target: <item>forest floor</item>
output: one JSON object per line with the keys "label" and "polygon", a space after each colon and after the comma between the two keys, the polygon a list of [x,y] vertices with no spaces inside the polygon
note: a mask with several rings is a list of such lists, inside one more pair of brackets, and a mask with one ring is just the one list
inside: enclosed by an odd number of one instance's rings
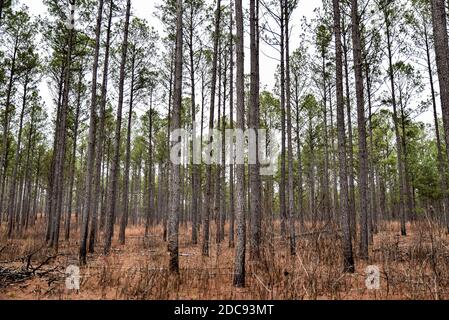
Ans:
{"label": "forest floor", "polygon": [[[298,236],[297,256],[291,257],[287,247],[280,237],[264,240],[261,263],[247,263],[247,286],[243,289],[232,288],[234,249],[228,248],[228,238],[219,246],[212,240],[210,257],[201,257],[201,245],[193,246],[190,240],[190,230],[186,227],[180,228],[180,263],[181,271],[179,277],[170,275],[166,268],[168,264],[167,246],[162,237],[162,227],[151,229],[152,237],[145,238],[143,227],[128,227],[127,232],[127,243],[122,247],[114,240],[112,253],[108,257],[101,255],[102,250],[101,241],[96,249],[98,253],[88,256],[88,266],[81,268],[81,285],[79,291],[66,290],[66,267],[78,264],[78,234],[74,231],[70,242],[61,241],[58,256],[44,245],[42,232],[27,232],[19,239],[6,241],[4,226],[0,226],[0,299],[84,300],[113,299],[159,300],[170,299],[250,300],[267,299],[285,300],[346,299],[449,299],[449,238],[443,229],[424,221],[408,225],[409,235],[401,238],[398,223],[382,223],[370,249],[370,261],[362,261],[356,257],[356,274],[343,274],[340,239],[337,233],[310,230]],[[369,265],[377,266],[381,272],[380,289],[374,290],[367,289],[365,269]],[[210,239],[215,239],[213,227]]]}

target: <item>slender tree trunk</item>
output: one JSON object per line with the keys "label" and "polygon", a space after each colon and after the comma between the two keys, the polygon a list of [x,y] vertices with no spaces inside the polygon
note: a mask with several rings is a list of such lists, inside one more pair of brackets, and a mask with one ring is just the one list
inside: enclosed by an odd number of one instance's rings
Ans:
{"label": "slender tree trunk", "polygon": [[153,153],[153,92],[151,89],[150,98],[150,109],[148,113],[149,126],[148,131],[149,129],[149,140],[148,144],[149,148],[149,157],[148,180],[148,196],[149,198],[148,203],[148,207],[146,217],[146,221],[145,236],[148,237],[149,231],[150,219],[154,219],[154,186]]}
{"label": "slender tree trunk", "polygon": [[443,152],[443,148],[441,140],[440,126],[439,125],[437,108],[436,99],[436,95],[434,85],[434,75],[433,73],[430,52],[429,38],[426,23],[424,23],[425,40],[426,48],[426,57],[427,65],[429,76],[429,82],[431,91],[433,112],[435,129],[435,133],[437,141],[437,155],[440,180],[440,186],[442,190],[443,194],[443,214],[446,219],[447,229],[449,233],[449,201],[447,173],[447,165],[444,161]]}
{"label": "slender tree trunk", "polygon": [[68,47],[66,55],[66,63],[64,73],[64,88],[63,92],[60,116],[60,120],[57,125],[55,137],[56,144],[55,153],[55,160],[52,179],[53,179],[51,196],[52,200],[50,210],[50,216],[52,220],[52,229],[49,246],[54,248],[55,252],[58,252],[60,224],[61,220],[63,196],[64,192],[64,167],[66,150],[67,123],[69,103],[69,97],[71,77],[72,54],[75,44],[76,31],[70,28],[68,38]]}
{"label": "slender tree trunk", "polygon": [[122,52],[120,69],[119,90],[119,98],[117,110],[117,116],[115,132],[115,137],[112,162],[110,172],[110,180],[108,192],[108,199],[106,207],[106,213],[107,217],[105,239],[104,254],[109,255],[111,247],[114,230],[114,224],[116,216],[116,203],[118,191],[118,175],[120,168],[120,144],[121,136],[122,114],[124,95],[125,70],[128,53],[128,42],[131,7],[131,0],[127,0],[126,15],[125,19],[124,36],[122,47]]}
{"label": "slender tree trunk", "polygon": [[324,164],[323,187],[323,204],[324,210],[322,218],[326,219],[327,223],[331,221],[330,216],[330,204],[329,197],[330,193],[329,186],[329,155],[328,122],[327,105],[328,103],[327,90],[326,59],[325,53],[323,51],[322,56],[322,66],[323,88],[324,97],[323,101],[324,137]]}
{"label": "slender tree trunk", "polygon": [[[356,220],[355,189],[354,176],[354,145],[353,140],[352,117],[351,98],[350,94],[349,73],[348,46],[346,42],[346,31],[344,32],[343,41],[344,62],[345,74],[346,97],[348,136],[348,167],[347,174],[348,172],[349,194],[349,212],[351,227],[351,234],[353,239],[355,240],[357,231]],[[345,20],[343,18],[343,28],[345,28],[344,23]]]}
{"label": "slender tree trunk", "polygon": [[[237,225],[237,246],[235,252],[235,260],[233,285],[236,287],[245,287],[245,267],[246,245],[246,217],[244,209],[245,207],[245,165],[240,163],[236,165],[236,195],[235,210]],[[236,129],[244,130],[245,115],[244,76],[244,30],[243,17],[242,0],[235,0],[236,24],[237,28],[236,39],[236,55],[237,65],[236,81],[237,101],[237,120]]]}
{"label": "slender tree trunk", "polygon": [[135,54],[136,56],[134,45],[133,47],[131,67],[132,73],[131,77],[130,100],[129,105],[128,124],[127,131],[126,154],[125,164],[124,181],[124,185],[122,197],[122,205],[123,209],[121,218],[121,222],[119,236],[119,241],[121,245],[125,245],[125,238],[126,228],[128,224],[129,206],[129,179],[131,156],[131,142],[132,120],[134,98],[135,82]]}
{"label": "slender tree trunk", "polygon": [[[101,209],[102,215],[104,218],[105,207],[104,202],[101,201],[102,197],[101,194],[106,192],[102,192],[102,176],[101,172],[104,149],[106,139],[105,134],[105,115],[107,99],[110,51],[111,34],[113,13],[113,0],[110,0],[107,32],[106,39],[106,45],[103,70],[102,90],[101,95],[99,119],[97,134],[98,140],[100,142],[95,150],[95,162],[94,197],[95,200],[93,206],[93,210],[91,220],[91,226],[89,236],[89,253],[94,253],[95,249],[95,245],[98,227],[98,218],[99,206]],[[108,147],[106,159],[109,159],[109,149]],[[107,173],[110,170],[106,170]]]}
{"label": "slender tree trunk", "polygon": [[301,231],[305,231],[305,217],[303,196],[304,194],[303,183],[304,185],[303,176],[303,165],[301,145],[300,126],[300,109],[298,88],[299,82],[298,76],[295,76],[296,107],[296,135],[297,149],[298,167],[297,171],[298,179],[297,184],[298,182],[298,213],[300,224]]}
{"label": "slender tree trunk", "polygon": [[280,93],[281,115],[281,173],[279,189],[280,208],[281,224],[281,236],[285,239],[287,231],[286,230],[287,219],[286,190],[286,113],[285,106],[286,108],[285,95],[285,24],[284,13],[285,15],[284,4],[285,6],[284,0],[280,0],[281,17],[280,26],[281,31],[280,38],[280,51],[281,55],[280,68],[281,75],[280,84]]}
{"label": "slender tree trunk", "polygon": [[285,20],[285,41],[286,83],[286,98],[287,120],[287,137],[288,159],[288,211],[290,243],[290,255],[296,255],[296,241],[295,226],[294,211],[295,207],[294,190],[293,150],[292,127],[291,95],[291,85],[290,62],[290,33],[289,24],[290,16],[289,1],[285,0],[284,8],[285,12],[284,16]]}
{"label": "slender tree trunk", "polygon": [[[194,5],[190,4],[189,44],[190,72],[191,98],[192,127],[192,134],[195,139],[197,135],[196,116],[196,98],[195,65],[194,38],[194,20],[193,22],[194,14]],[[192,243],[196,246],[198,243],[198,224],[199,208],[200,204],[198,196],[200,192],[199,176],[200,166],[193,161],[192,162],[191,190],[192,188],[191,200],[192,232]],[[194,155],[198,152],[196,144],[192,143],[192,150]]]}
{"label": "slender tree trunk", "polygon": [[258,39],[259,35],[258,24],[258,5],[255,3],[259,0],[250,0],[250,39],[251,61],[251,73],[250,96],[250,100],[248,118],[248,128],[253,131],[256,138],[255,145],[249,147],[255,149],[256,153],[254,159],[250,159],[256,163],[249,163],[250,195],[250,209],[251,223],[250,246],[250,259],[254,261],[260,260],[261,230],[261,206],[260,202],[261,192],[259,153],[258,137],[259,121],[259,48]]}
{"label": "slender tree trunk", "polygon": [[[217,160],[216,168],[215,173],[215,184],[214,201],[215,205],[214,210],[214,217],[216,225],[216,242],[217,244],[221,243],[221,224],[220,226],[221,221],[220,217],[221,213],[221,192],[222,188],[221,179],[221,173],[222,169],[221,162],[221,151],[215,150],[215,152],[219,153]],[[218,96],[217,129],[222,132],[222,115],[221,111],[222,105],[222,93],[221,89],[222,85],[222,41],[220,40],[218,52],[219,52],[218,61]],[[222,142],[217,141],[217,145]]]}
{"label": "slender tree trunk", "polygon": [[13,170],[11,183],[9,191],[8,204],[8,208],[7,213],[10,218],[8,226],[8,239],[11,239],[13,234],[13,217],[16,215],[18,218],[18,212],[14,212],[16,197],[16,185],[18,178],[18,173],[21,148],[23,125],[23,121],[26,107],[27,103],[28,85],[30,80],[28,75],[26,75],[24,80],[22,106],[20,116],[19,125],[19,129],[17,139],[17,143]]}
{"label": "slender tree trunk", "polygon": [[397,110],[396,91],[393,66],[393,57],[391,40],[390,27],[391,21],[390,23],[387,10],[384,14],[386,27],[387,43],[388,59],[389,65],[389,69],[388,73],[390,82],[392,98],[393,112],[393,119],[395,130],[396,142],[398,165],[399,191],[400,200],[399,198],[399,204],[401,227],[401,232],[402,236],[407,236],[406,223],[407,216],[405,208],[405,184],[404,169],[403,154],[401,137],[399,127],[399,118]]}
{"label": "slender tree trunk", "polygon": [[80,236],[79,260],[81,265],[85,265],[86,263],[87,240],[89,219],[92,205],[92,188],[94,168],[94,162],[96,127],[96,120],[97,114],[96,110],[97,106],[97,75],[101,36],[101,29],[103,13],[104,0],[100,0],[98,7],[96,30],[95,50],[93,66],[93,75],[91,93],[90,118],[89,129],[87,164],[87,169],[84,194],[85,198],[82,219],[82,223]]}
{"label": "slender tree trunk", "polygon": [[69,184],[68,207],[66,216],[65,227],[65,240],[69,241],[70,237],[70,233],[72,214],[72,207],[74,187],[75,176],[76,156],[78,138],[79,124],[80,113],[81,105],[81,93],[83,77],[82,70],[81,68],[79,73],[78,92],[78,96],[77,101],[74,121],[73,136],[73,142],[71,158]]}
{"label": "slender tree trunk", "polygon": [[224,50],[223,55],[224,55],[223,86],[223,98],[222,123],[221,127],[222,131],[222,138],[221,145],[222,143],[221,158],[221,173],[220,182],[221,184],[220,193],[220,242],[224,241],[225,237],[225,228],[227,212],[226,199],[226,138],[225,134],[226,126],[226,109],[227,87],[227,78],[228,56],[226,50]]}
{"label": "slender tree trunk", "polygon": [[[4,195],[5,195],[6,182],[8,166],[9,140],[9,127],[11,119],[10,116],[11,111],[10,108],[11,106],[12,92],[15,80],[16,68],[16,61],[18,53],[18,43],[19,39],[16,35],[15,43],[13,51],[13,56],[11,60],[11,65],[8,85],[6,95],[6,99],[4,117],[3,129],[2,146],[3,146],[1,163],[0,170],[1,187],[0,188],[0,223],[2,219]],[[8,234],[10,229],[13,226],[9,226],[11,220],[13,220],[11,216],[7,216],[9,222],[8,227]]]}
{"label": "slender tree trunk", "polygon": [[[170,256],[169,268],[170,272],[178,274],[179,272],[179,255],[178,238],[180,203],[180,165],[173,163],[171,167],[170,202],[168,225],[168,245]],[[171,132],[178,130],[181,126],[182,90],[182,78],[183,56],[183,35],[182,31],[183,25],[182,19],[183,15],[183,0],[177,0],[177,12],[176,35],[175,64],[175,82],[173,98],[173,109],[171,121]],[[171,145],[172,147],[179,141],[174,141],[173,136]]]}
{"label": "slender tree trunk", "polygon": [[[219,35],[221,20],[221,0],[217,0],[217,4],[215,16],[215,24],[214,41],[213,58],[211,92],[210,109],[209,126],[210,134],[209,143],[211,146],[214,141],[213,140],[212,132],[214,128],[215,98],[216,92],[217,73],[219,42]],[[210,227],[210,217],[213,212],[213,208],[214,200],[213,202],[212,173],[212,165],[208,165],[207,168],[206,197],[206,208],[203,219],[203,232],[202,255],[205,256],[209,256]]]}
{"label": "slender tree trunk", "polygon": [[[231,0],[230,7],[230,42],[229,46],[230,58],[230,99],[229,97],[230,105],[230,129],[234,132],[234,36],[233,32],[234,18],[233,16],[234,12],[234,2],[235,1]],[[235,160],[234,151],[234,145],[232,142],[231,147],[231,157],[229,185],[230,191],[230,219],[229,242],[229,247],[234,249],[235,243],[235,190],[234,167],[234,158]]]}
{"label": "slender tree trunk", "polygon": [[353,273],[355,270],[353,254],[349,209],[349,202],[348,187],[346,145],[345,122],[345,112],[343,90],[343,78],[341,28],[341,15],[340,4],[338,0],[333,0],[334,23],[334,27],[336,54],[336,84],[337,106],[337,124],[338,138],[339,160],[340,195],[340,219],[343,232],[343,271],[349,273]]}
{"label": "slender tree trunk", "polygon": [[358,123],[359,145],[359,178],[361,222],[360,249],[361,258],[367,260],[369,255],[368,252],[368,195],[367,184],[368,158],[366,134],[366,126],[364,102],[364,89],[362,63],[362,51],[360,31],[360,19],[358,9],[358,0],[352,0],[351,14],[352,18],[352,27],[353,51],[355,71],[357,105]]}
{"label": "slender tree trunk", "polygon": [[[434,36],[436,57],[439,81],[440,92],[445,138],[447,155],[449,155],[449,143],[448,145],[449,137],[449,51],[447,27],[447,21],[446,10],[444,0],[431,0],[432,14]],[[449,232],[449,209],[446,213],[446,220],[448,232]]]}

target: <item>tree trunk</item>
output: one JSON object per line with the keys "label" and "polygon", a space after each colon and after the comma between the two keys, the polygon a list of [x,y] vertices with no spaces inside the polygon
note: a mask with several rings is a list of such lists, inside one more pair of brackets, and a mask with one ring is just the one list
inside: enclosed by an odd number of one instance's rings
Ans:
{"label": "tree trunk", "polygon": [[[178,237],[180,205],[180,165],[178,164],[172,163],[171,169],[170,200],[170,204],[168,222],[168,246],[170,257],[169,268],[170,272],[178,274],[179,272],[179,256]],[[182,78],[183,56],[183,35],[182,31],[183,25],[182,19],[183,15],[183,0],[177,0],[177,12],[176,35],[175,64],[175,82],[173,98],[173,109],[170,128],[172,132],[180,129],[181,125],[182,91]],[[174,141],[173,136],[171,145],[172,147],[179,141]]]}
{"label": "tree trunk", "polygon": [[249,164],[250,194],[250,214],[251,218],[250,251],[250,259],[254,261],[260,260],[261,232],[261,206],[260,202],[261,192],[259,153],[258,137],[259,121],[259,59],[259,47],[258,40],[259,36],[258,23],[258,5],[255,3],[259,0],[250,0],[250,39],[251,61],[251,71],[250,100],[248,118],[248,129],[253,131],[256,137],[255,146],[249,146],[255,150],[255,163]]}
{"label": "tree trunk", "polygon": [[292,128],[291,96],[291,85],[290,62],[290,33],[289,22],[290,18],[289,1],[285,0],[284,8],[285,12],[284,16],[285,20],[285,44],[286,88],[285,86],[286,94],[287,127],[287,138],[288,160],[288,211],[290,243],[290,255],[296,255],[296,241],[295,228],[294,209],[295,205],[294,192],[294,174],[293,151]]}
{"label": "tree trunk", "polygon": [[[15,80],[16,68],[16,62],[18,51],[18,36],[16,36],[12,59],[11,60],[11,65],[8,85],[6,95],[6,99],[4,117],[3,129],[2,146],[4,146],[2,152],[2,156],[0,170],[1,183],[0,192],[0,223],[2,219],[4,195],[5,195],[6,181],[8,166],[9,140],[9,131],[11,107],[12,92]],[[10,228],[13,227],[9,225],[13,217],[7,216],[8,220],[8,234]]]}
{"label": "tree trunk", "polygon": [[280,96],[281,118],[281,175],[280,180],[279,191],[281,227],[281,235],[285,240],[286,234],[287,215],[286,196],[286,115],[285,104],[286,106],[285,97],[285,21],[284,17],[285,13],[284,6],[285,5],[284,0],[280,0],[281,19],[280,24],[281,33],[280,36],[280,52],[281,56],[280,67]]}
{"label": "tree trunk", "polygon": [[109,255],[111,247],[114,230],[114,226],[116,215],[116,204],[118,189],[118,175],[120,168],[120,145],[121,135],[122,113],[124,98],[124,92],[125,70],[128,53],[128,42],[131,6],[131,0],[127,0],[125,23],[124,30],[124,37],[122,47],[122,52],[120,68],[119,91],[119,97],[117,111],[117,116],[115,132],[115,137],[113,155],[110,172],[110,178],[108,194],[108,199],[106,207],[106,213],[107,217],[105,239],[104,254]]}
{"label": "tree trunk", "polygon": [[348,187],[346,145],[345,122],[345,112],[343,92],[343,74],[342,57],[341,24],[341,17],[340,4],[338,0],[333,0],[334,23],[334,27],[336,54],[336,84],[337,106],[337,123],[339,155],[339,167],[340,189],[340,219],[343,232],[343,268],[344,272],[353,273],[355,270],[353,254],[350,220],[349,211],[350,213],[349,204]]}
{"label": "tree trunk", "polygon": [[[235,253],[235,260],[233,285],[236,287],[245,287],[245,267],[246,245],[246,218],[244,210],[245,204],[245,164],[236,164],[236,195],[235,210],[237,226],[237,245]],[[245,113],[244,78],[244,30],[243,17],[242,0],[235,0],[236,24],[237,28],[236,39],[236,49],[237,69],[236,73],[237,109],[237,120],[236,129],[244,130]]]}
{"label": "tree trunk", "polygon": [[53,219],[49,246],[54,248],[56,253],[58,251],[60,224],[61,218],[64,187],[64,167],[66,151],[67,119],[68,115],[70,86],[71,74],[72,54],[75,44],[75,33],[74,29],[70,29],[66,57],[66,61],[64,73],[64,86],[60,115],[60,120],[57,124],[55,135],[55,159],[52,178],[53,180],[51,194],[51,198],[52,200],[49,214],[51,219]]}
{"label": "tree trunk", "polygon": [[426,50],[426,57],[427,65],[429,76],[429,82],[431,91],[433,112],[435,129],[435,133],[437,142],[437,155],[440,180],[440,186],[442,190],[443,194],[443,214],[446,219],[446,225],[448,233],[449,231],[449,200],[448,187],[449,183],[447,179],[447,165],[444,161],[443,152],[443,146],[441,140],[441,136],[438,118],[437,106],[436,101],[436,95],[434,85],[434,77],[432,67],[432,63],[430,53],[429,37],[425,21],[424,26]]}
{"label": "tree trunk", "polygon": [[[230,116],[230,128],[233,132],[234,128],[234,37],[233,32],[234,16],[233,18],[234,10],[234,5],[233,0],[231,0],[230,7],[230,42],[229,46],[230,56]],[[231,144],[231,152],[230,175],[229,181],[230,195],[230,218],[229,241],[229,247],[234,249],[235,243],[235,197],[234,190],[235,192],[234,165],[234,144]]]}
{"label": "tree trunk", "polygon": [[133,46],[132,60],[131,65],[132,74],[131,77],[130,100],[129,105],[128,124],[127,131],[126,154],[125,164],[124,181],[124,185],[122,197],[122,206],[123,210],[122,212],[120,229],[119,236],[119,241],[121,245],[125,245],[125,238],[126,228],[128,224],[129,206],[129,175],[130,171],[131,151],[131,141],[132,119],[134,98],[135,82],[135,47]]}
{"label": "tree trunk", "polygon": [[[449,48],[448,44],[447,21],[445,5],[444,0],[431,0],[432,12],[433,27],[435,43],[435,48],[439,82],[442,111],[447,155],[449,155],[449,144],[447,143],[449,140]],[[448,232],[449,232],[449,209],[446,213],[446,220]]]}
{"label": "tree trunk", "polygon": [[11,239],[13,234],[13,225],[14,219],[12,218],[16,215],[18,218],[18,212],[15,212],[16,190],[16,185],[18,178],[18,172],[19,160],[21,148],[23,125],[23,121],[26,107],[27,103],[28,85],[30,80],[28,75],[26,75],[24,80],[22,106],[20,116],[19,125],[19,129],[17,139],[17,143],[15,155],[13,171],[11,183],[9,191],[8,204],[8,208],[7,213],[9,217],[8,232],[8,239]]}
{"label": "tree trunk", "polygon": [[[351,235],[354,240],[356,239],[357,230],[356,221],[355,189],[354,176],[354,148],[353,137],[352,120],[351,99],[350,95],[349,72],[348,47],[346,41],[346,30],[343,37],[344,64],[345,72],[346,98],[348,135],[348,169],[347,168],[349,187],[349,206],[348,213],[350,217]],[[344,20],[343,18],[343,29],[344,27]]]}
{"label": "tree trunk", "polygon": [[362,52],[360,30],[360,19],[358,9],[358,0],[352,0],[351,12],[352,20],[352,29],[353,51],[355,72],[358,122],[359,148],[359,178],[361,222],[360,247],[360,252],[361,258],[367,260],[369,255],[368,252],[368,210],[367,183],[368,159],[366,133],[366,126],[364,102],[364,88],[362,64]]}
{"label": "tree trunk", "polygon": [[[105,113],[107,100],[108,82],[110,51],[111,34],[113,13],[113,0],[110,0],[110,4],[107,30],[105,55],[104,59],[102,87],[100,106],[99,120],[97,133],[98,141],[100,141],[95,151],[95,165],[96,167],[94,183],[95,183],[94,190],[94,200],[95,198],[91,220],[91,226],[89,236],[89,253],[94,253],[98,226],[98,217],[99,207],[101,208],[102,216],[104,217],[105,206],[101,199],[105,198],[101,195],[106,193],[102,190],[102,174],[101,174],[104,149],[106,140],[105,133]],[[106,157],[107,161],[107,168],[109,161],[109,144]],[[107,173],[110,170],[106,170]],[[104,225],[100,223],[102,227]]]}
{"label": "tree trunk", "polygon": [[[210,133],[209,144],[212,145],[213,141],[212,131],[214,128],[214,117],[217,74],[219,39],[219,35],[221,19],[221,0],[217,0],[217,4],[215,16],[215,26],[214,39],[213,58],[211,91],[210,108],[209,127]],[[210,227],[210,218],[214,207],[212,182],[212,165],[207,166],[206,198],[206,208],[203,219],[203,232],[202,255],[205,256],[209,256]]]}
{"label": "tree trunk", "polygon": [[79,73],[78,92],[78,96],[77,101],[74,121],[73,136],[73,142],[71,158],[70,171],[69,184],[68,207],[66,216],[65,227],[65,240],[69,241],[70,237],[70,233],[72,213],[72,207],[74,187],[75,174],[76,158],[77,145],[78,139],[79,123],[81,104],[81,95],[82,83],[83,77],[82,70],[81,68]]}
{"label": "tree trunk", "polygon": [[100,0],[98,8],[96,27],[96,37],[92,80],[90,114],[87,163],[87,170],[85,184],[85,198],[82,219],[82,223],[80,235],[79,259],[81,265],[86,264],[86,258],[88,229],[88,225],[92,204],[92,188],[94,168],[95,139],[96,131],[96,120],[97,114],[96,110],[97,106],[97,75],[101,36],[101,29],[103,13],[104,0]]}
{"label": "tree trunk", "polygon": [[399,191],[400,200],[399,201],[400,218],[401,224],[401,232],[402,236],[407,236],[406,223],[407,215],[405,209],[405,184],[404,169],[403,154],[401,137],[399,127],[399,119],[397,110],[396,93],[393,65],[393,57],[391,40],[390,29],[390,23],[388,16],[388,12],[385,12],[384,15],[386,27],[387,45],[389,68],[388,73],[390,82],[392,99],[393,111],[393,119],[395,130],[396,142],[398,165]]}

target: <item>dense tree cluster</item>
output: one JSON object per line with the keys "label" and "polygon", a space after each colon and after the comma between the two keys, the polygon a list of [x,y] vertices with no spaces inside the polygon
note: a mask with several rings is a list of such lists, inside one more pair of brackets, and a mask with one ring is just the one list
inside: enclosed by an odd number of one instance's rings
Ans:
{"label": "dense tree cluster", "polygon": [[[277,231],[277,221],[287,254],[296,255],[298,234],[317,227],[342,233],[344,272],[354,272],[357,259],[368,260],[374,235],[383,230],[386,221],[399,221],[401,236],[407,236],[408,223],[431,218],[449,229],[448,159],[449,153],[449,46],[445,0],[324,0],[311,19],[294,20],[294,13],[301,10],[301,0],[176,0],[159,1],[153,16],[167,32],[159,35],[148,21],[134,16],[133,0],[75,0],[76,20],[71,28],[70,8],[65,0],[43,0],[48,14],[39,17],[32,15],[27,7],[14,1],[0,1],[0,230],[10,239],[21,237],[29,228],[41,228],[48,245],[57,252],[59,243],[78,237],[80,265],[88,264],[88,254],[101,249],[106,256],[111,252],[114,236],[124,245],[128,225],[145,225],[145,237],[160,236],[167,241],[170,254],[169,270],[179,274],[179,224],[191,227],[191,241],[208,258],[212,241],[235,249],[234,286],[244,287],[246,263],[259,263]],[[179,127],[202,139],[203,147],[214,142],[211,129],[267,129],[267,140],[276,141],[276,132],[280,131],[280,151],[274,176],[261,176],[261,163],[227,164],[224,136],[219,164],[195,164],[191,158],[179,165],[170,161],[171,148],[179,142],[170,135]],[[261,87],[260,53],[269,46],[277,55],[276,85],[272,88]],[[156,226],[163,226],[163,234],[152,235]],[[43,96],[42,85],[49,88],[50,96]],[[292,28],[300,38],[292,41]]]}

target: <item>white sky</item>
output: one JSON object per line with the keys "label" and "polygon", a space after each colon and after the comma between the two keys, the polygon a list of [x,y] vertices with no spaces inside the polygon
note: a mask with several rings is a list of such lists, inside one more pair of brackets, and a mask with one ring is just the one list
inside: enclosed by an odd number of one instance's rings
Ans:
{"label": "white sky", "polygon": [[[275,84],[275,79],[274,75],[279,61],[269,57],[276,57],[280,54],[276,50],[261,42],[260,66],[261,82],[262,88],[266,86],[268,90],[272,90]],[[321,7],[321,0],[299,0],[299,4],[293,15],[291,22],[292,35],[291,36],[291,51],[297,48],[299,41],[299,35],[301,31],[300,25],[302,17],[306,17],[309,22],[314,16],[314,9]],[[154,16],[156,6],[165,0],[132,0],[132,6],[133,14],[141,18],[145,19],[158,31],[160,35],[164,35],[164,29],[159,19]],[[32,13],[36,15],[46,15],[46,9],[41,0],[18,0],[19,3],[23,3],[27,5]],[[245,73],[248,74],[250,66],[249,51],[249,38],[245,39],[245,45],[247,52],[245,62]],[[44,97],[44,101],[52,101],[46,97],[50,95],[46,83],[42,83],[41,88],[41,93]],[[428,123],[432,123],[432,116],[431,112],[426,112],[417,119]],[[249,1],[244,1],[244,10],[249,6]],[[222,4],[227,4],[229,0],[224,0]]]}
{"label": "white sky", "polygon": [[[266,85],[269,90],[273,88],[275,82],[274,75],[278,61],[268,58],[279,55],[275,51],[262,43],[261,48],[260,62],[261,70],[261,78],[262,86]],[[164,29],[158,18],[154,17],[155,8],[158,4],[163,2],[163,0],[133,0],[132,3],[133,15],[146,19],[160,34],[164,34]],[[300,22],[303,15],[309,18],[313,17],[313,10],[316,8],[321,6],[321,0],[300,0],[299,5],[292,18],[292,42],[291,46],[292,50],[296,47],[299,31],[298,25]],[[43,5],[42,0],[20,0],[20,2],[25,4],[30,8],[30,12],[36,15],[46,15],[46,7]],[[249,59],[246,59],[246,73],[249,73]],[[244,7],[249,5],[249,1],[244,1]],[[249,44],[249,38],[245,44],[248,50]],[[223,4],[227,4],[228,1],[225,0]],[[249,58],[249,51],[247,55]]]}

